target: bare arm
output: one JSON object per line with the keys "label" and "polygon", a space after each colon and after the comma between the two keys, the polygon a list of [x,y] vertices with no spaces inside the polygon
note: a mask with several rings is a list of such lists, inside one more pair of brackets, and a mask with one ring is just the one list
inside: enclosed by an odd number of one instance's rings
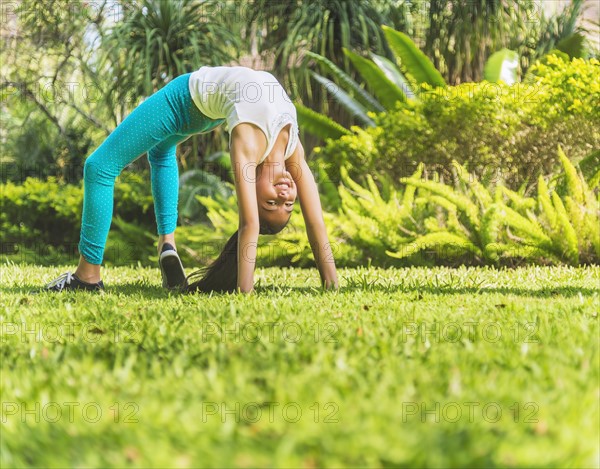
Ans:
{"label": "bare arm", "polygon": [[312,173],[306,162],[302,145],[299,143],[293,155],[286,161],[286,165],[296,184],[301,207],[307,231],[307,235],[317,264],[323,287],[336,289],[339,288],[332,248],[329,242],[324,220],[317,186]]}
{"label": "bare arm", "polygon": [[263,143],[262,152],[266,146],[266,139],[261,131],[246,124],[241,124],[233,129],[231,154],[239,212],[238,245],[238,273],[237,288],[244,293],[250,293],[253,289],[253,280],[257,251],[258,238],[260,229],[256,191],[256,163]]}

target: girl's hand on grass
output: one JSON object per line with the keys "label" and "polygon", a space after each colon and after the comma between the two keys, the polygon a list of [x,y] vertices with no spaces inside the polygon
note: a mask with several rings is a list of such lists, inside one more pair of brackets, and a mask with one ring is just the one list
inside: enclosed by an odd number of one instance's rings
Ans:
{"label": "girl's hand on grass", "polygon": [[322,282],[322,286],[324,290],[331,290],[335,291],[339,290],[339,284],[338,282],[337,277],[332,279],[327,279]]}
{"label": "girl's hand on grass", "polygon": [[249,295],[254,294],[255,292],[254,288],[250,288],[249,290],[245,290],[240,287],[237,288],[237,292],[238,294]]}

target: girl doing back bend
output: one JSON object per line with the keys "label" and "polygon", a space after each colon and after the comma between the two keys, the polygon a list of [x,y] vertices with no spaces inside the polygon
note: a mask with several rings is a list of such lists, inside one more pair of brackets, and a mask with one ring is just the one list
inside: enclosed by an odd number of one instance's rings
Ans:
{"label": "girl doing back bend", "polygon": [[[151,182],[157,223],[159,262],[164,286],[168,288],[182,287],[188,291],[252,291],[258,234],[277,234],[289,221],[295,200],[299,199],[310,243],[324,288],[338,288],[337,274],[323,219],[316,183],[306,162],[303,148],[299,140],[295,107],[281,86],[271,74],[242,67],[201,67],[198,71],[179,76],[139,105],[86,160],[84,168],[84,202],[79,246],[80,262],[74,273],[65,273],[45,286],[50,291],[81,289],[90,290],[103,289],[100,272],[104,249],[112,217],[115,179],[126,166],[147,151],[151,170]],[[239,230],[230,238],[219,257],[197,281],[188,284],[177,252],[174,234],[177,220],[178,180],[176,145],[193,134],[209,131],[226,121],[230,136],[230,148],[239,212]]]}

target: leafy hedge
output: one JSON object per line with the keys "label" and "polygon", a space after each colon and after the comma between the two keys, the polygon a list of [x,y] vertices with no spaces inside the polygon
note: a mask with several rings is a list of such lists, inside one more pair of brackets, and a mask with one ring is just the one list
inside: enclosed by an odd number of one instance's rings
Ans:
{"label": "leafy hedge", "polygon": [[[366,188],[355,182],[342,167],[342,183],[338,188],[340,207],[338,214],[324,213],[337,264],[341,266],[352,266],[372,263],[383,266],[397,265],[472,264],[514,265],[523,263],[576,265],[600,262],[600,225],[598,196],[599,166],[595,154],[595,174],[590,178],[591,186],[560,148],[557,160],[563,169],[559,176],[547,179],[539,177],[536,197],[511,190],[501,182],[487,188],[457,162],[453,163],[453,183],[446,184],[426,179],[423,165],[410,177],[403,180],[406,185],[403,191],[396,189],[389,178],[383,178],[381,190],[370,175],[366,177]],[[295,212],[288,227],[276,237],[261,237],[259,244],[259,264],[312,266],[312,255],[306,238],[302,216]],[[202,246],[202,242],[223,242],[235,230],[237,219],[235,200],[232,196],[228,201],[200,198],[205,205],[214,230],[203,227],[189,227],[186,240],[180,240],[178,245]],[[211,256],[197,256],[196,262],[210,261]]]}
{"label": "leafy hedge", "polygon": [[[0,236],[2,240],[1,254],[11,259],[44,264],[68,262],[78,259],[77,251],[81,222],[81,212],[83,204],[83,189],[82,184],[75,185],[58,182],[53,176],[44,181],[34,178],[27,178],[22,185],[9,182],[0,186]],[[125,264],[138,261],[140,240],[127,237],[121,228],[128,223],[143,231],[152,230],[156,232],[152,198],[146,175],[126,172],[121,176],[115,186],[115,213],[119,216],[113,220],[117,228],[110,232],[105,257],[108,263]]]}
{"label": "leafy hedge", "polygon": [[[402,192],[389,178],[383,178],[380,190],[373,177],[367,176],[365,188],[353,180],[342,167],[342,183],[338,188],[339,212],[324,214],[337,265],[353,266],[371,263],[382,266],[475,264],[512,265],[524,263],[549,264],[570,264],[599,263],[600,247],[598,188],[600,174],[597,155],[593,155],[596,172],[588,184],[580,172],[560,150],[558,160],[563,169],[559,176],[547,179],[539,177],[537,197],[514,191],[500,182],[487,188],[455,161],[452,185],[426,179],[423,165],[408,179]],[[178,246],[186,251],[195,265],[205,264],[217,255],[224,242],[236,228],[238,218],[235,197],[224,200],[201,197],[212,226],[200,225],[178,229]],[[300,212],[294,212],[290,224],[278,236],[260,236],[258,265],[314,265]]]}
{"label": "leafy hedge", "polygon": [[[459,164],[453,163],[453,180],[445,184],[427,177],[424,165],[420,165],[412,177],[403,179],[404,188],[396,187],[391,178],[381,178],[380,189],[372,176],[366,176],[366,187],[354,181],[345,169],[341,170],[342,183],[333,195],[322,188],[321,193],[331,206],[337,203],[338,209],[325,212],[324,216],[337,265],[354,266],[372,263],[380,266],[481,264],[512,265],[523,263],[562,263],[575,265],[600,262],[600,228],[598,193],[600,182],[599,154],[593,154],[579,165],[594,173],[587,181],[560,149],[558,157],[563,169],[560,175],[550,178],[539,178],[535,196],[511,190],[501,182],[486,186]],[[2,254],[10,259],[45,264],[76,263],[82,192],[81,187],[28,179],[22,187],[9,184],[2,186],[0,229],[3,242]],[[125,265],[140,262],[145,265],[155,265],[157,260],[155,246],[156,234],[148,185],[135,175],[132,181],[117,184],[117,212],[108,241],[105,259],[107,264]],[[212,197],[198,196],[210,222],[178,227],[177,232],[178,249],[188,269],[205,265],[217,256],[227,239],[237,228],[238,216],[235,195],[225,197],[217,193]],[[293,213],[289,225],[277,236],[260,236],[257,265],[306,266],[315,265],[301,214],[299,210]]]}
{"label": "leafy hedge", "polygon": [[[83,198],[83,184],[74,185],[62,183],[51,177],[45,181],[29,177],[21,185],[10,182],[0,185],[0,231],[2,260],[48,265],[77,263],[79,256],[77,247],[79,239]],[[228,186],[213,184],[211,179],[196,171],[183,174],[181,179],[180,204],[180,221],[185,224],[177,229],[178,248],[185,264],[191,268],[209,263],[220,251],[228,238],[236,228],[238,218],[236,201]],[[124,172],[115,185],[115,210],[106,246],[104,260],[107,265],[131,265],[139,262],[144,265],[156,265],[156,227],[152,196],[147,174]],[[312,257],[300,214],[295,213],[284,238],[269,236],[261,236],[259,265],[308,265]],[[191,226],[187,225],[190,221],[197,221]],[[198,207],[191,202],[194,198]]]}
{"label": "leafy hedge", "polygon": [[537,63],[525,82],[511,86],[494,83],[467,83],[454,87],[432,89],[424,85],[419,99],[397,104],[396,110],[371,115],[377,126],[363,129],[354,126],[352,135],[345,135],[336,140],[328,140],[325,146],[316,151],[318,161],[333,181],[340,181],[340,167],[346,167],[353,179],[365,174],[387,174],[395,180],[412,174],[422,161],[428,168],[446,178],[451,177],[452,161],[456,160],[478,176],[488,180],[501,178],[511,185],[518,185],[526,181],[535,182],[540,174],[548,174],[556,169],[555,151],[558,144],[575,162],[600,146],[600,106],[600,62],[594,59],[587,61],[580,59],[569,61],[553,55],[547,58],[546,64]]}

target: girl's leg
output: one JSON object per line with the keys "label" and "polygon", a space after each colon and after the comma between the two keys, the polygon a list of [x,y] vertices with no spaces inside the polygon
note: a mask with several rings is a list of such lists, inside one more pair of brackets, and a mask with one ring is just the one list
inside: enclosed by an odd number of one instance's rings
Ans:
{"label": "girl's leg", "polygon": [[[178,216],[178,190],[179,182],[178,167],[176,157],[176,145],[190,136],[176,134],[151,148],[148,152],[148,158],[151,170],[151,182],[157,226],[159,236],[158,245],[158,253],[161,253],[162,245],[166,242],[176,248],[174,233]],[[78,268],[75,274],[79,279],[89,283],[97,283],[100,279],[100,266],[88,262],[81,256]]]}
{"label": "girl's leg", "polygon": [[174,245],[174,233],[177,221],[178,185],[178,171],[176,157],[176,145],[195,133],[206,132],[223,123],[224,119],[212,120],[202,114],[193,102],[189,90],[189,73],[178,77],[138,106],[109,136],[103,143],[86,161],[84,168],[84,204],[79,248],[81,256],[79,265],[75,273],[79,279],[92,283],[100,280],[100,269],[105,245],[112,218],[114,186],[114,181],[125,166],[147,151],[152,173],[152,186],[159,239],[159,250],[165,241]]}
{"label": "girl's leg", "polygon": [[176,148],[179,143],[185,140],[190,136],[177,134],[165,140],[154,147],[147,153],[151,169],[151,183],[157,226],[157,231],[159,236],[158,245],[158,252],[161,253],[162,245],[166,242],[176,248],[174,234],[178,216],[178,200],[179,178],[176,154]]}
{"label": "girl's leg", "polygon": [[82,280],[92,282],[99,280],[100,271],[105,245],[113,214],[114,181],[124,167],[155,146],[184,128],[185,122],[182,116],[187,111],[180,109],[177,97],[173,96],[173,87],[180,87],[183,80],[186,86],[189,78],[184,74],[142,102],[107,138],[92,154],[86,161],[84,167],[84,197],[81,232],[79,247],[81,258],[75,275]]}
{"label": "girl's leg", "polygon": [[181,81],[178,86],[172,89],[174,97],[177,101],[180,108],[185,110],[182,115],[183,125],[179,133],[168,138],[158,144],[148,152],[148,158],[151,168],[151,179],[158,235],[159,233],[158,250],[159,254],[165,241],[175,247],[174,232],[176,228],[178,216],[178,195],[179,183],[178,168],[176,156],[176,146],[194,134],[207,132],[224,122],[224,119],[212,120],[202,114],[193,102],[186,82]]}

